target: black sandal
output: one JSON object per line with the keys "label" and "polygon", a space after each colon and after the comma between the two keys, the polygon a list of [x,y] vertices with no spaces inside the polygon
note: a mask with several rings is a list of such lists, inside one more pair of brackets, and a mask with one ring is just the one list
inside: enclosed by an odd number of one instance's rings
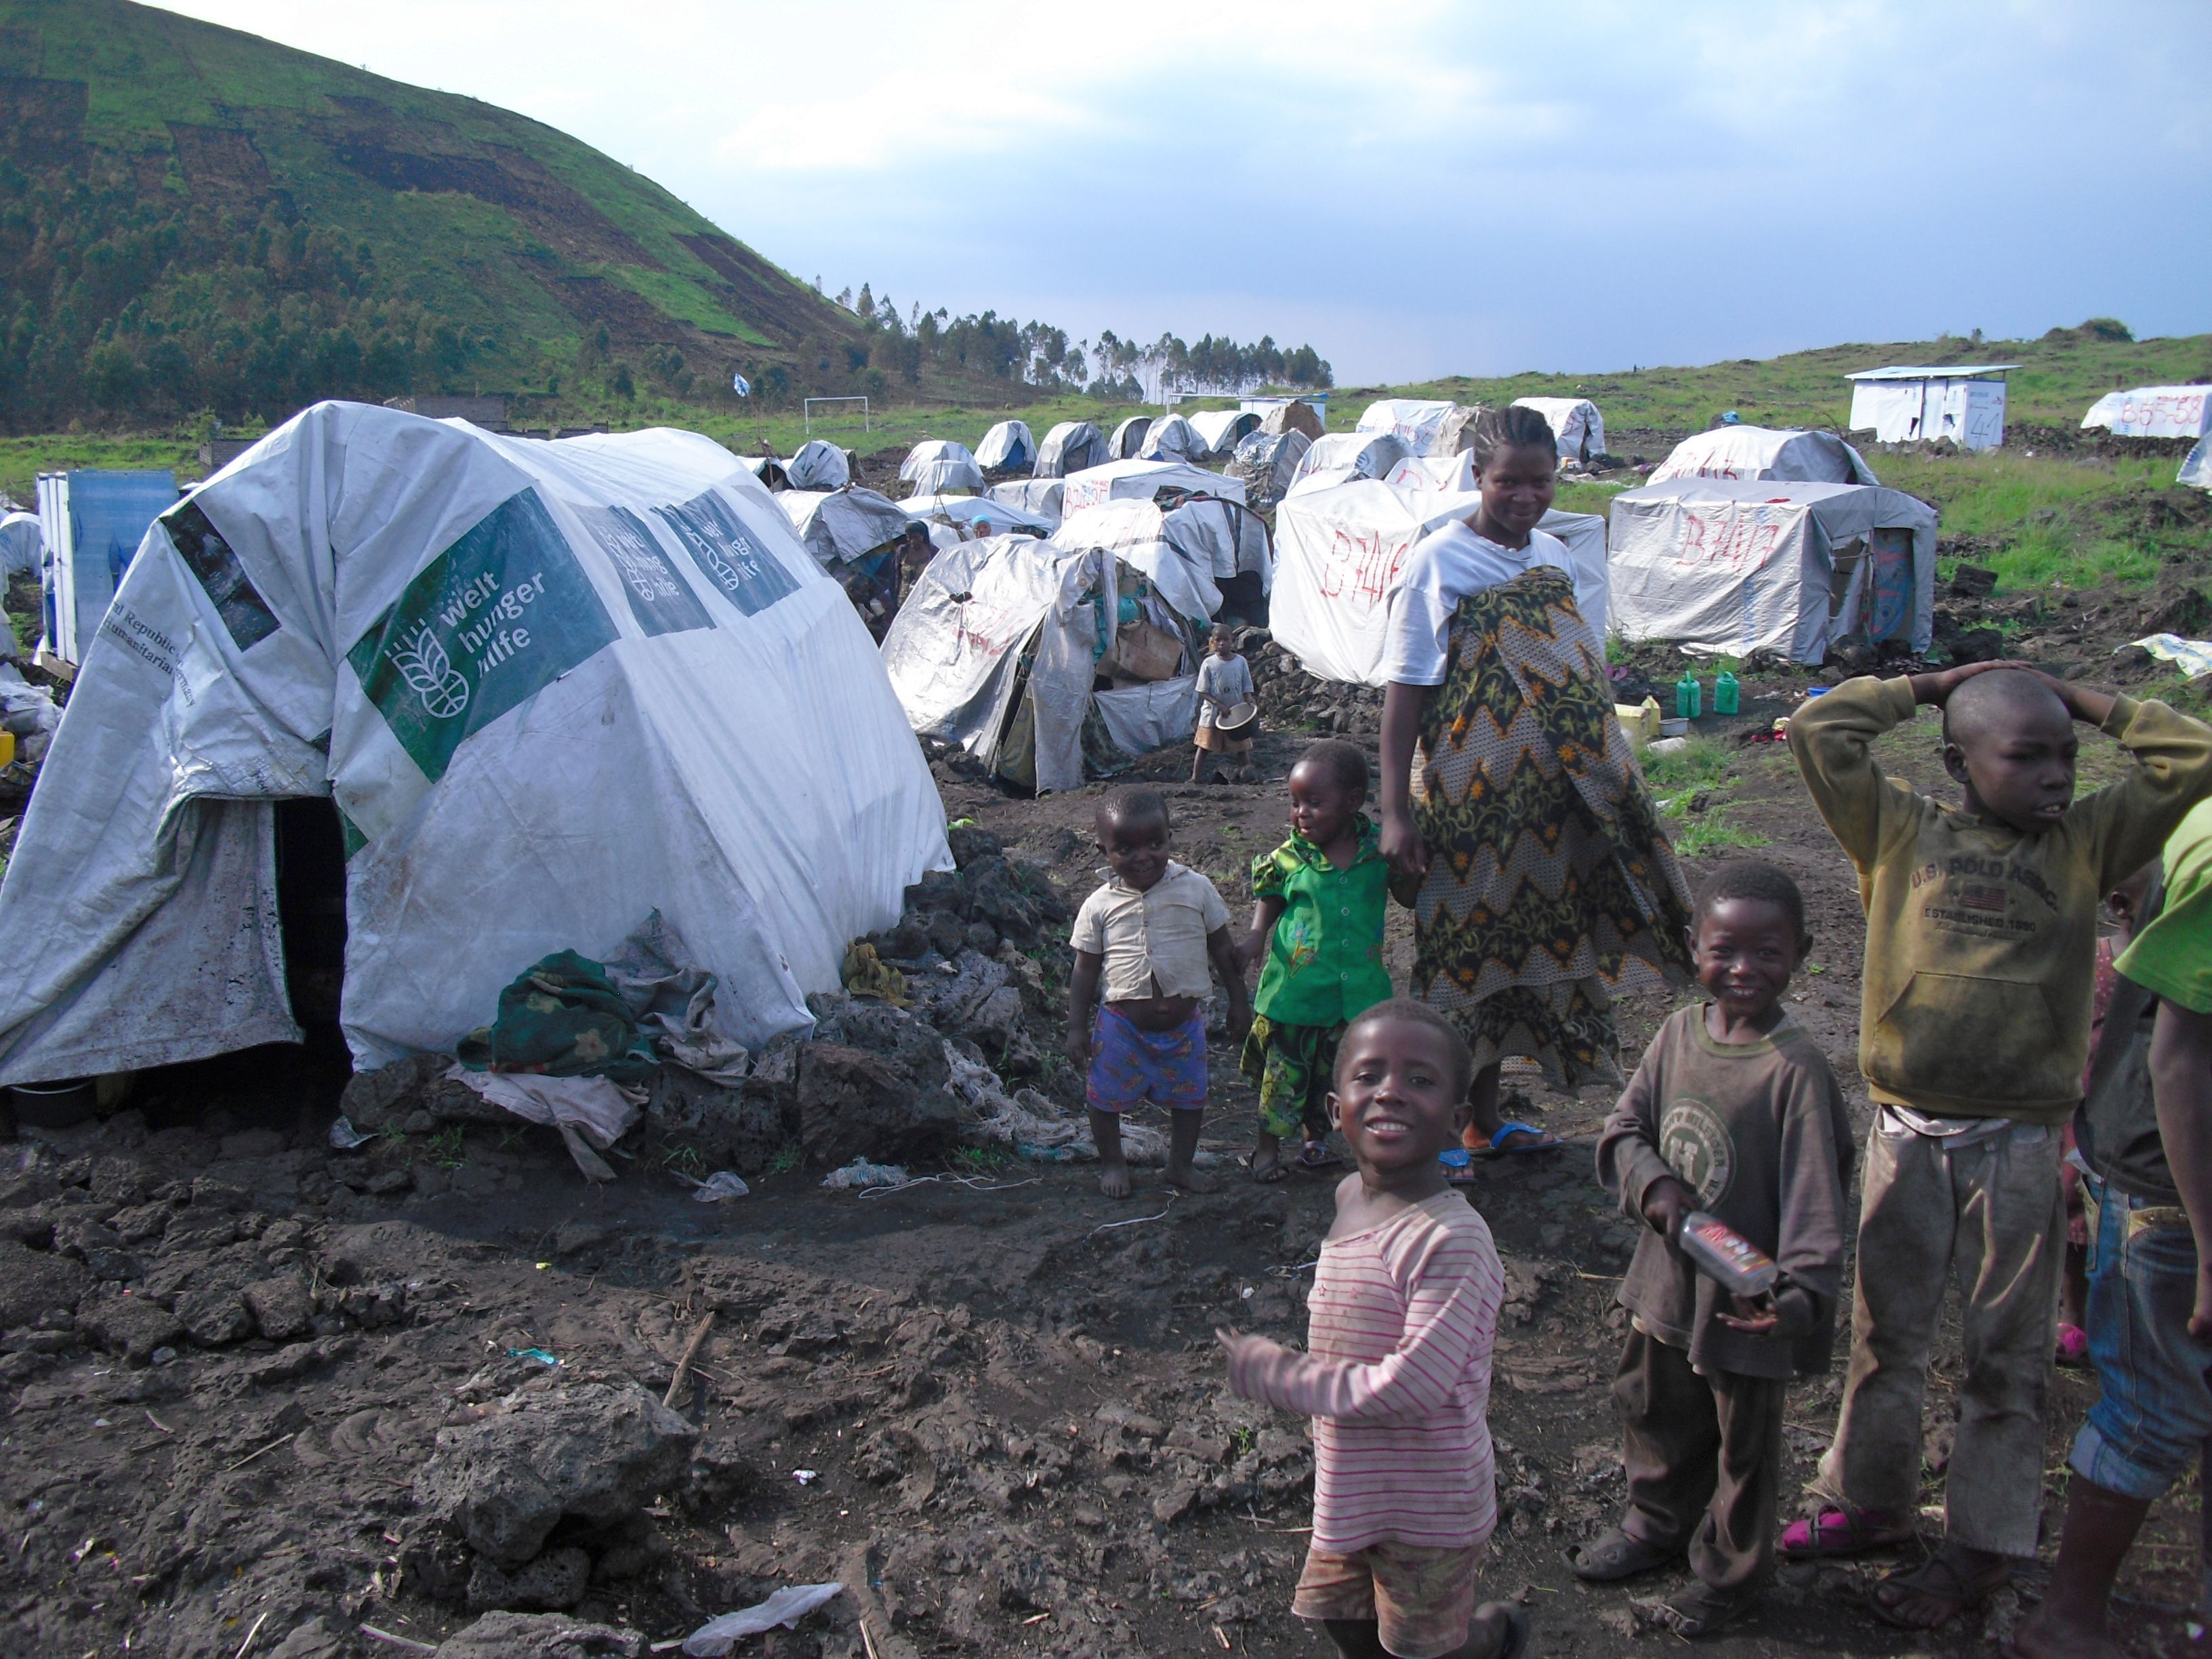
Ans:
{"label": "black sandal", "polygon": [[1638,1608],[1651,1622],[1689,1640],[1717,1635],[1741,1622],[1753,1612],[1758,1599],[1756,1592],[1723,1592],[1698,1583],[1670,1597],[1653,1602],[1638,1604]]}
{"label": "black sandal", "polygon": [[1519,1605],[1506,1601],[1490,1601],[1478,1606],[1472,1617],[1470,1626],[1485,1620],[1486,1615],[1498,1615],[1503,1619],[1504,1626],[1498,1647],[1492,1659],[1520,1659],[1526,1648],[1529,1633],[1529,1621]]}
{"label": "black sandal", "polygon": [[1621,1526],[1615,1525],[1587,1542],[1569,1547],[1562,1553],[1571,1571],[1579,1578],[1591,1583],[1613,1583],[1644,1573],[1674,1562],[1683,1552],[1663,1549],[1629,1535]]}
{"label": "black sandal", "polygon": [[1264,1169],[1258,1165],[1256,1151],[1248,1155],[1245,1161],[1248,1170],[1257,1184],[1275,1184],[1287,1180],[1289,1172],[1286,1164],[1279,1147],[1274,1161]]}

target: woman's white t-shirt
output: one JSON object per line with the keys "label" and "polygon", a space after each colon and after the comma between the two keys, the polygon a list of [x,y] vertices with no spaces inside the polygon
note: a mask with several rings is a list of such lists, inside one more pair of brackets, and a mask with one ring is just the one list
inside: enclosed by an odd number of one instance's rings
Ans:
{"label": "woman's white t-shirt", "polygon": [[[1533,530],[1527,547],[1511,550],[1478,534],[1464,521],[1454,520],[1425,536],[1410,552],[1404,580],[1389,600],[1383,661],[1384,678],[1394,683],[1426,686],[1440,685],[1446,677],[1448,629],[1457,606],[1466,596],[1507,581],[1537,566],[1554,566],[1572,579],[1577,575],[1566,544],[1548,532]],[[1590,632],[1591,647],[1601,657],[1602,648]]]}

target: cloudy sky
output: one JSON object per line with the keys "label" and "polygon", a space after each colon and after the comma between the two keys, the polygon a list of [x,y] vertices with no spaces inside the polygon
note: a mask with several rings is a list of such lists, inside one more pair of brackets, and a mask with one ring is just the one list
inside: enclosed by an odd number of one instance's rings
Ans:
{"label": "cloudy sky", "polygon": [[2112,313],[2146,336],[2212,329],[2212,225],[2202,185],[2212,167],[2212,7],[2194,0],[1935,0],[1641,4],[1271,4],[738,3],[730,0],[182,0],[170,9],[533,115],[633,165],[785,267],[836,290],[867,281],[899,301],[1048,319],[1079,335],[1224,332],[1316,344],[1345,383],[1528,369],[1594,371],[1981,330],[2001,337]]}

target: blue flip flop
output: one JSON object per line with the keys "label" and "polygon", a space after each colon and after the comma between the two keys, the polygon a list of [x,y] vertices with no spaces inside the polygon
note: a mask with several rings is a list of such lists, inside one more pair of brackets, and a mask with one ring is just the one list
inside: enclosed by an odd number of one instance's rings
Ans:
{"label": "blue flip flop", "polygon": [[[1493,1134],[1486,1149],[1475,1155],[1486,1159],[1554,1152],[1563,1149],[1565,1143],[1537,1126],[1517,1121],[1506,1121]],[[1530,1142],[1516,1146],[1502,1145],[1506,1137],[1517,1132],[1533,1137]]]}

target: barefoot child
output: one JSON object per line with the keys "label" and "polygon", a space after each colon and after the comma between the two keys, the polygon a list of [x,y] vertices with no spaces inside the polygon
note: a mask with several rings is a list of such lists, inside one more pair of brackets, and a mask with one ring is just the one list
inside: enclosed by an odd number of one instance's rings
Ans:
{"label": "barefoot child", "polygon": [[[1606,1126],[1596,1154],[1601,1178],[1629,1213],[1649,1224],[1618,1298],[1633,1317],[1613,1395],[1624,1419],[1628,1510],[1619,1525],[1567,1553],[1570,1567],[1586,1581],[1616,1581],[1687,1556],[1698,1583],[1658,1607],[1659,1620],[1689,1638],[1714,1634],[1747,1613],[1771,1573],[1787,1380],[1826,1371],[1843,1261],[1844,1182],[1853,1146],[1842,1096],[1826,1058],[1779,1001],[1809,946],[1801,893],[1785,872],[1758,860],[1723,864],[1705,889],[1692,921],[1694,969],[1711,1002],[1678,1012],[1662,1025]],[[1755,1302],[1730,1295],[1676,1248],[1681,1221],[1692,1210],[1711,1212],[1771,1257],[1782,1271],[1776,1287]]]}
{"label": "barefoot child", "polygon": [[1089,1121],[1102,1163],[1102,1188],[1109,1197],[1127,1197],[1132,1188],[1121,1145],[1120,1114],[1147,1099],[1170,1113],[1171,1139],[1166,1176],[1186,1191],[1215,1191],[1218,1182],[1192,1168],[1208,1091],[1205,1022],[1200,1006],[1212,989],[1207,961],[1218,970],[1229,998],[1228,1023],[1231,1041],[1241,1041],[1251,1018],[1242,969],[1225,905],[1210,879],[1168,858],[1169,817],[1164,799],[1154,791],[1127,787],[1107,797],[1097,811],[1094,825],[1109,869],[1075,917],[1067,1057],[1087,1078]]}
{"label": "barefoot child", "polygon": [[1358,1168],[1338,1186],[1335,1222],[1321,1253],[1310,1299],[1310,1352],[1301,1354],[1261,1337],[1221,1330],[1234,1392],[1311,1416],[1316,1469],[1312,1541],[1292,1605],[1298,1617],[1322,1621],[1341,1655],[1417,1659],[1510,1659],[1526,1646],[1527,1620],[1510,1602],[1474,1603],[1474,1573],[1496,1521],[1494,1462],[1486,1413],[1503,1273],[1486,1224],[1444,1181],[1437,1154],[1455,1140],[1465,1118],[1471,1055],[1453,1026],[1423,1005],[1395,1000],[1369,1008],[1351,1021],[1340,1043],[1329,1109]]}
{"label": "barefoot child", "polygon": [[1282,846],[1252,860],[1254,912],[1239,957],[1248,969],[1266,958],[1255,1000],[1256,1015],[1242,1057],[1242,1070],[1258,1085],[1260,1127],[1249,1165],[1255,1180],[1265,1183],[1285,1179],[1284,1140],[1303,1136],[1298,1162],[1305,1169],[1326,1169],[1327,1105],[1339,1042],[1348,1019],[1392,994],[1382,955],[1385,909],[1392,878],[1375,827],[1363,813],[1368,783],[1367,759],[1354,744],[1334,738],[1309,746],[1288,778],[1292,835]]}
{"label": "barefoot child", "polygon": [[1209,655],[1200,663],[1196,681],[1198,711],[1191,782],[1204,783],[1208,754],[1240,757],[1250,751],[1253,740],[1248,736],[1236,740],[1224,738],[1217,728],[1231,708],[1251,701],[1255,691],[1249,665],[1239,653],[1233,629],[1226,623],[1216,623],[1211,633]]}
{"label": "barefoot child", "polygon": [[[2064,1237],[2057,1175],[2062,1127],[2076,1109],[2088,1042],[2098,898],[2148,861],[2212,783],[2212,729],[2156,702],[2115,697],[2012,664],[1985,664],[1889,680],[1856,678],[1796,711],[1788,739],[1818,809],[1856,869],[1867,917],[1859,1060],[1877,1110],[1863,1174],[1851,1356],[1837,1429],[1813,1488],[1827,1506],[1784,1532],[1784,1556],[1851,1555],[1911,1540],[1919,1498],[1923,1397],[1936,1322],[1954,1267],[1962,1288],[1966,1370],[1955,1389],[1961,1410],[1946,1475],[1945,1540],[1933,1558],[1881,1581],[1869,1598],[1875,1614],[1905,1628],[1935,1629],[1986,1600],[2037,1547],[2057,1284]],[[1943,766],[1965,791],[1955,811],[1885,777],[1870,752],[1876,738],[1912,716],[1917,704],[1943,708]],[[2078,720],[2115,737],[2136,761],[2121,781],[2075,801]]]}

